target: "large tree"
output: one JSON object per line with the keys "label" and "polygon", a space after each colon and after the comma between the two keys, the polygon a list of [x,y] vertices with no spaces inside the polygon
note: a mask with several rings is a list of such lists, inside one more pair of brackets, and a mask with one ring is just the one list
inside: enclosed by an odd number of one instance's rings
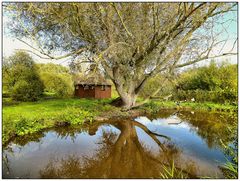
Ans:
{"label": "large tree", "polygon": [[[13,17],[11,24],[12,30],[20,41],[25,41],[24,36],[32,40],[38,48],[34,48],[32,45],[33,53],[42,58],[49,59],[59,59],[71,56],[75,58],[84,54],[89,56],[80,63],[90,62],[98,64],[112,80],[118,92],[124,107],[128,109],[135,106],[138,94],[150,77],[162,72],[172,72],[177,68],[183,67],[212,57],[225,55],[228,53],[213,54],[212,50],[224,41],[219,39],[221,32],[215,25],[221,19],[223,14],[236,9],[236,3],[207,3],[203,2],[199,3],[185,3],[181,2],[177,3],[74,3],[14,3],[3,4],[9,17]],[[65,55],[56,56],[56,52],[65,52]]]}
{"label": "large tree", "polygon": [[35,101],[39,99],[43,93],[44,87],[43,82],[42,82],[36,69],[36,65],[32,58],[28,53],[19,51],[17,52],[16,52],[12,55],[4,59],[3,64],[3,70],[2,68],[3,74],[3,86],[7,88],[6,89],[5,91],[9,93],[11,95],[12,99],[19,101]]}

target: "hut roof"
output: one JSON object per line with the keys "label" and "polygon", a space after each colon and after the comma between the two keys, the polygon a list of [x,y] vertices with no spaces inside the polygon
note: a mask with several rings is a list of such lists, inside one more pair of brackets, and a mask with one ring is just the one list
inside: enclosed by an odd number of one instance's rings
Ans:
{"label": "hut roof", "polygon": [[79,77],[74,80],[74,84],[76,85],[80,85],[78,84],[83,85],[111,85],[111,81],[106,79],[99,73],[94,73],[96,74],[93,74],[85,76]]}

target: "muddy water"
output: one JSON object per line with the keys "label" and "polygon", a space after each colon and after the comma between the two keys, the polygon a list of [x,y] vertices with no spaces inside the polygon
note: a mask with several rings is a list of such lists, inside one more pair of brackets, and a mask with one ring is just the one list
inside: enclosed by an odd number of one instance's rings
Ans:
{"label": "muddy water", "polygon": [[228,128],[228,124],[231,120],[225,116],[214,113],[198,112],[184,112],[164,111],[153,117],[138,117],[133,120],[113,120],[94,124],[79,128],[65,127],[46,131],[42,133],[16,139],[3,149],[3,178],[161,178],[161,173],[165,173],[164,170],[170,169],[173,162],[176,169],[176,173],[180,172],[184,175],[193,178],[205,177],[222,178],[223,176],[219,166],[225,163],[226,157],[221,147],[220,138],[226,143],[231,143],[231,135]]}

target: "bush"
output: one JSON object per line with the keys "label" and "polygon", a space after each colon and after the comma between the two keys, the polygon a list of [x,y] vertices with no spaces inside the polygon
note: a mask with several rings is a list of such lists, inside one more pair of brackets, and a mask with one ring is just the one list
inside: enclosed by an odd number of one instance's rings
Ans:
{"label": "bush", "polygon": [[223,90],[211,91],[207,91],[198,89],[196,90],[178,90],[175,94],[173,98],[175,100],[185,100],[189,101],[193,98],[194,98],[196,102],[206,102],[225,103],[237,103],[237,92],[236,92],[233,90]]}
{"label": "bush", "polygon": [[13,100],[22,101],[34,101],[38,100],[41,95],[42,95],[43,91],[43,86],[38,81],[34,81],[28,82],[24,80],[20,80],[15,84],[13,88],[12,95]]}
{"label": "bush", "polygon": [[194,97],[196,101],[200,102],[209,101],[219,103],[237,103],[237,65],[232,65],[224,63],[221,65],[216,65],[213,61],[209,66],[197,68],[185,72],[181,74],[177,84],[175,90],[174,98],[178,100],[189,100]]}

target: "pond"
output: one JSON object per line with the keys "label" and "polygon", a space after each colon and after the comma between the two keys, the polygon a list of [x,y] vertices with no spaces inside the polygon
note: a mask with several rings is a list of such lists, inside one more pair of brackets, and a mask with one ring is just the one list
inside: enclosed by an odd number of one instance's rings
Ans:
{"label": "pond", "polygon": [[201,178],[205,177],[218,178],[223,178],[220,166],[226,162],[226,156],[223,151],[220,141],[221,138],[225,143],[231,143],[233,140],[228,128],[228,122],[231,122],[227,116],[216,113],[179,111],[167,110],[153,116],[138,117],[132,120],[111,120],[103,122],[96,122],[90,125],[86,125],[80,128],[64,127],[55,128],[44,132],[15,139],[5,147],[3,149],[3,178],[162,178],[162,174],[173,167],[180,173],[191,178]]}

